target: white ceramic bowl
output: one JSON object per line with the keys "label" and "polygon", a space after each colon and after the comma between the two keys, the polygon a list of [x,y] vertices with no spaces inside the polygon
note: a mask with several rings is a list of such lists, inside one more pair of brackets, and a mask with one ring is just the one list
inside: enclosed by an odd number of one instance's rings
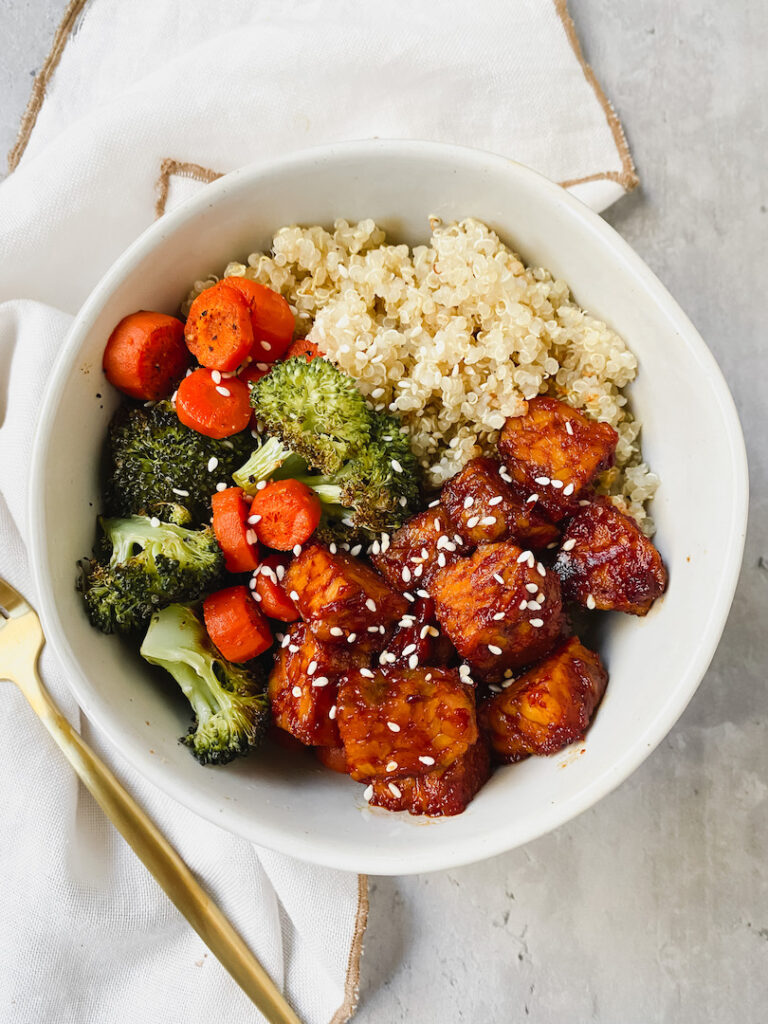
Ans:
{"label": "white ceramic bowl", "polygon": [[[456,866],[508,850],[551,830],[593,804],[631,774],[669,731],[695,691],[712,657],[728,614],[742,556],[747,504],[747,471],[743,441],[734,405],[716,363],[694,328],[649,269],[604,221],[563,190],[526,168],[482,152],[435,144],[371,141],[310,150],[270,164],[251,166],[218,181],[145,232],[108,271],[83,307],[69,334],[49,387],[39,428],[33,467],[31,522],[35,574],[46,635],[62,662],[80,705],[137,769],[161,788],[212,821],[259,844],[328,866],[384,874],[407,873]],[[310,755],[297,761],[278,749],[220,769],[201,768],[177,741],[191,719],[185,701],[118,641],[90,628],[73,585],[76,560],[90,550],[99,498],[98,466],[103,437],[117,398],[99,373],[104,344],[114,324],[137,307],[175,312],[193,281],[269,243],[273,230],[290,223],[310,224],[373,217],[399,241],[425,241],[430,213],[449,221],[473,215],[489,224],[526,259],[546,266],[568,281],[578,302],[621,332],[639,359],[640,371],[631,399],[643,423],[643,453],[663,481],[654,504],[658,544],[670,571],[670,590],[645,619],[617,614],[606,618],[600,649],[611,673],[607,693],[583,747],[498,770],[461,817],[432,821],[367,808],[359,784],[316,766]]]}

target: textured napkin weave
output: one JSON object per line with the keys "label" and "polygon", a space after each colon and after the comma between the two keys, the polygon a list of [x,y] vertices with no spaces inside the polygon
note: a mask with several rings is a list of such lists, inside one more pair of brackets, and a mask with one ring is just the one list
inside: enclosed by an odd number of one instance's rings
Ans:
{"label": "textured napkin weave", "polygon": [[[619,124],[582,59],[563,2],[490,0],[478,5],[456,0],[391,0],[385,5],[346,0],[229,0],[225,6],[198,0],[73,0],[35,87],[10,163],[13,172],[0,188],[0,573],[34,600],[25,547],[27,502],[56,499],[54,495],[29,495],[26,474],[44,385],[73,315],[108,265],[159,214],[228,169],[315,144],[371,136],[432,139],[486,148],[529,164],[567,186],[596,209],[602,209],[636,183]],[[19,694],[4,682],[0,687],[5,727],[1,753],[0,1020],[8,1024],[171,1024],[177,1022],[258,1020],[258,1014],[163,895],[81,786]],[[138,776],[94,731],[78,710],[51,650],[45,649],[41,669],[55,699],[168,835],[309,1024],[345,1021],[353,1010],[366,908],[365,878],[305,865],[250,845],[180,807]]]}

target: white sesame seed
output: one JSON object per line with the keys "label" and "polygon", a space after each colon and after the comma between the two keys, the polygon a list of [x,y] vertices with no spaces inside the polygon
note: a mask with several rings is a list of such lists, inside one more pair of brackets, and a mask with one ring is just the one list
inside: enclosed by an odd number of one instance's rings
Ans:
{"label": "white sesame seed", "polygon": [[466,523],[466,527],[469,529],[472,529],[477,526],[480,521],[480,517],[476,515],[469,518]]}
{"label": "white sesame seed", "polygon": [[251,597],[252,595],[252,597],[256,603],[261,603],[262,599],[261,595],[260,594],[256,592],[252,592]]}
{"label": "white sesame seed", "polygon": [[488,647],[489,652],[496,656],[502,655],[502,649],[496,645],[489,644]]}
{"label": "white sesame seed", "polygon": [[190,493],[188,490],[173,487],[172,490],[175,495],[182,497],[188,497]]}
{"label": "white sesame seed", "polygon": [[530,593],[535,593],[538,589],[538,584],[534,583],[527,583],[526,586],[526,590]]}
{"label": "white sesame seed", "polygon": [[417,654],[412,654],[408,660],[408,664],[409,668],[413,670],[417,668],[419,663],[419,659]]}
{"label": "white sesame seed", "polygon": [[216,489],[219,493],[227,489],[227,483],[222,481],[216,484]]}
{"label": "white sesame seed", "polygon": [[375,626],[371,626],[367,627],[367,631],[370,633],[378,633],[378,627],[374,625]]}
{"label": "white sesame seed", "polygon": [[506,678],[501,684],[503,690],[511,686],[514,682],[514,678]]}
{"label": "white sesame seed", "polygon": [[404,566],[401,572],[401,576],[403,581],[407,583],[411,581],[412,575],[410,569],[406,566]]}
{"label": "white sesame seed", "polygon": [[402,652],[403,656],[407,656],[413,653],[416,649],[416,645],[412,643],[408,645],[404,648]]}
{"label": "white sesame seed", "polygon": [[447,561],[444,552],[439,552],[437,559],[437,563],[439,567],[446,567]]}
{"label": "white sesame seed", "polygon": [[281,648],[284,648],[288,646],[290,642],[290,636],[287,634],[280,637]]}
{"label": "white sesame seed", "polygon": [[314,674],[317,668],[318,664],[316,660],[312,660],[309,665],[307,669],[307,674],[311,676]]}
{"label": "white sesame seed", "polygon": [[376,612],[377,608],[375,601],[374,602],[372,598],[368,598],[365,603],[367,608],[373,612]]}
{"label": "white sesame seed", "polygon": [[572,550],[575,547],[576,541],[573,537],[563,543],[561,550],[565,552]]}
{"label": "white sesame seed", "polygon": [[380,387],[374,389],[371,393],[371,397],[375,399],[381,398],[385,393],[385,389]]}
{"label": "white sesame seed", "polygon": [[440,503],[440,501],[441,500],[437,499],[429,503],[428,508],[432,508],[437,507]]}
{"label": "white sesame seed", "polygon": [[503,585],[505,584],[505,581],[503,577],[498,573],[494,573],[493,575],[493,579],[500,584]]}
{"label": "white sesame seed", "polygon": [[364,791],[363,796],[366,802],[370,802],[373,797],[374,793],[373,785],[369,784]]}
{"label": "white sesame seed", "polygon": [[277,579],[278,581],[282,582],[285,576],[286,570],[284,565],[278,565],[275,570]]}
{"label": "white sesame seed", "polygon": [[503,496],[499,495],[489,500],[488,505],[491,506],[495,506],[499,504],[503,501]]}
{"label": "white sesame seed", "polygon": [[343,631],[340,627],[334,626],[329,629],[330,635],[338,637],[343,635]]}
{"label": "white sesame seed", "polygon": [[531,555],[531,552],[526,550],[522,552],[517,558],[517,563],[519,564],[528,560]]}
{"label": "white sesame seed", "polygon": [[160,526],[160,522],[159,518],[155,517],[151,517],[150,520],[150,526],[153,528],[157,528]]}
{"label": "white sesame seed", "polygon": [[528,601],[528,609],[535,611],[540,611],[542,606],[540,602],[536,601]]}
{"label": "white sesame seed", "polygon": [[525,598],[520,602],[519,606],[519,610],[525,610],[528,606],[528,602]]}
{"label": "white sesame seed", "polygon": [[566,431],[569,435],[573,436],[574,433],[571,421],[566,421],[565,427]]}
{"label": "white sesame seed", "polygon": [[546,545],[547,550],[551,550],[557,547],[557,542],[556,541],[550,543]]}
{"label": "white sesame seed", "polygon": [[378,627],[379,633],[384,636],[386,631],[384,626],[381,625]]}
{"label": "white sesame seed", "polygon": [[504,481],[508,483],[512,483],[512,477],[508,472],[505,467],[501,467],[499,472],[501,477]]}
{"label": "white sesame seed", "polygon": [[463,505],[463,509],[467,510],[474,504],[474,499],[471,495],[465,498]]}
{"label": "white sesame seed", "polygon": [[574,487],[573,483],[570,483],[565,486],[563,493],[564,495],[569,496],[574,493]]}
{"label": "white sesame seed", "polygon": [[585,499],[581,499],[580,501],[579,499],[579,506],[581,507],[585,507],[590,505],[590,501]]}
{"label": "white sesame seed", "polygon": [[545,602],[545,595],[541,592],[539,592],[536,597],[536,601],[542,604]]}
{"label": "white sesame seed", "polygon": [[361,553],[362,549],[362,544],[357,544],[352,547],[350,552],[352,556],[357,556]]}
{"label": "white sesame seed", "polygon": [[453,539],[456,545],[459,546],[463,545],[464,542],[462,537],[460,535],[456,534],[455,534]]}
{"label": "white sesame seed", "polygon": [[588,594],[586,601],[586,607],[592,610],[596,608],[596,602],[594,597],[592,594]]}
{"label": "white sesame seed", "polygon": [[433,757],[426,755],[419,756],[419,761],[425,765],[430,766],[435,764],[435,760]]}
{"label": "white sesame seed", "polygon": [[397,799],[400,799],[402,795],[401,790],[392,782],[388,783],[388,788],[393,796]]}
{"label": "white sesame seed", "polygon": [[493,620],[496,621],[500,621],[504,619],[505,618],[505,614],[504,612],[500,612],[495,614],[494,613]]}
{"label": "white sesame seed", "polygon": [[[377,555],[381,552],[381,547],[379,541],[377,540],[372,543],[370,550],[370,554]],[[331,545],[331,547],[335,547],[335,545]]]}
{"label": "white sesame seed", "polygon": [[231,393],[229,389],[222,385],[217,385],[215,390],[223,397],[230,397]]}
{"label": "white sesame seed", "polygon": [[297,685],[293,687],[291,692],[294,697],[298,697],[302,696],[302,691],[301,687]]}
{"label": "white sesame seed", "polygon": [[384,554],[388,549],[390,545],[390,539],[389,534],[383,532],[381,539],[381,550]]}
{"label": "white sesame seed", "polygon": [[312,679],[312,686],[318,688],[322,688],[328,685],[329,681],[328,677],[322,676],[317,676]]}
{"label": "white sesame seed", "polygon": [[422,566],[424,565],[420,565],[414,570],[414,574],[413,574],[415,578],[419,578],[422,576],[424,567]]}
{"label": "white sesame seed", "polygon": [[246,542],[252,545],[257,543],[257,537],[255,531],[249,528],[246,532]]}
{"label": "white sesame seed", "polygon": [[301,545],[298,544],[293,547],[292,552],[295,556],[297,556],[301,554],[302,549]]}
{"label": "white sesame seed", "polygon": [[267,484],[266,481],[262,480],[256,483],[256,491],[260,491],[266,488]]}
{"label": "white sesame seed", "polygon": [[538,562],[536,567],[538,572],[540,576],[545,577],[546,575],[546,571],[542,563]]}
{"label": "white sesame seed", "polygon": [[435,531],[439,533],[441,529],[441,524],[439,518],[434,518],[433,523]]}
{"label": "white sesame seed", "polygon": [[536,618],[529,620],[531,625],[536,628],[540,628],[544,625],[544,621],[540,618]]}
{"label": "white sesame seed", "polygon": [[551,486],[556,489],[560,489],[564,486],[562,481],[555,479],[551,479]]}
{"label": "white sesame seed", "polygon": [[261,339],[260,344],[264,350],[264,351],[268,352],[272,350],[272,344],[266,341],[262,340]]}
{"label": "white sesame seed", "polygon": [[254,514],[247,518],[247,523],[250,525],[255,525],[260,522],[262,517],[258,514]]}
{"label": "white sesame seed", "polygon": [[254,575],[249,581],[248,585],[251,590],[255,589],[257,585],[257,581]]}
{"label": "white sesame seed", "polygon": [[[333,541],[329,546],[329,550],[331,554],[337,554],[338,549],[336,544]],[[294,551],[295,553],[295,548]]]}
{"label": "white sesame seed", "polygon": [[420,598],[426,599],[430,597],[430,593],[423,589],[418,589],[415,594]]}
{"label": "white sesame seed", "polygon": [[300,649],[297,645],[291,644],[289,644],[288,648],[289,652],[294,653],[298,653],[299,649]]}
{"label": "white sesame seed", "polygon": [[534,503],[538,501],[539,499],[539,494],[537,493],[533,493],[526,499],[526,503]]}
{"label": "white sesame seed", "polygon": [[534,478],[534,482],[542,486],[546,486],[550,484],[550,478],[543,476],[539,476],[541,477]]}
{"label": "white sesame seed", "polygon": [[403,592],[403,595],[406,599],[407,600],[412,603],[415,601],[415,597],[411,593],[406,591],[407,592]]}
{"label": "white sesame seed", "polygon": [[501,691],[501,687],[495,684],[489,684],[488,688],[491,692],[496,693],[500,693]]}
{"label": "white sesame seed", "polygon": [[366,678],[375,678],[374,673],[370,670],[366,668],[360,668],[360,675]]}
{"label": "white sesame seed", "polygon": [[407,498],[405,496],[401,496],[399,499],[399,503],[401,507],[405,508],[407,506],[408,502]]}
{"label": "white sesame seed", "polygon": [[328,716],[330,720],[335,720],[337,713],[337,706],[333,705],[329,710]]}
{"label": "white sesame seed", "polygon": [[355,642],[357,638],[357,634],[354,632],[350,632],[347,638],[347,642],[351,644]]}
{"label": "white sesame seed", "polygon": [[295,589],[290,591],[289,596],[292,601],[297,602],[299,599],[299,595],[298,593]]}
{"label": "white sesame seed", "polygon": [[495,525],[497,520],[494,516],[485,516],[480,521],[480,525],[484,526],[488,526]]}
{"label": "white sesame seed", "polygon": [[428,635],[435,638],[439,636],[440,632],[438,628],[430,625],[427,628]]}
{"label": "white sesame seed", "polygon": [[391,462],[391,466],[394,471],[398,473],[402,473],[403,471],[401,464],[397,460],[393,459]]}
{"label": "white sesame seed", "polygon": [[214,369],[211,373],[211,378],[213,382],[217,385],[221,383],[222,377],[220,371]]}
{"label": "white sesame seed", "polygon": [[398,733],[400,730],[400,726],[396,723],[391,721],[387,721],[387,727],[394,733]]}
{"label": "white sesame seed", "polygon": [[392,760],[392,761],[388,762],[386,766],[386,771],[389,772],[395,771],[397,769],[398,765],[396,761]]}

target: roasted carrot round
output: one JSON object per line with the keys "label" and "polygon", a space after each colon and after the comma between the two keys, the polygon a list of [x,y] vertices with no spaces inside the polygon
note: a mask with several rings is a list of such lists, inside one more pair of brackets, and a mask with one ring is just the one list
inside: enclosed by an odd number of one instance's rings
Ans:
{"label": "roasted carrot round", "polygon": [[239,290],[230,287],[224,282],[219,282],[199,294],[190,308],[184,331],[186,345],[202,366],[221,371],[235,370],[252,351],[254,339],[251,314],[247,300]]}
{"label": "roasted carrot round", "polygon": [[199,368],[183,379],[179,385],[176,401],[176,411],[181,422],[192,429],[207,436],[219,439],[228,437],[243,430],[248,426],[251,416],[248,385],[235,377],[217,378],[216,371]]}
{"label": "roasted carrot round", "polygon": [[259,566],[259,551],[256,534],[246,521],[249,514],[248,503],[241,489],[236,487],[231,487],[213,494],[212,499],[214,533],[225,557],[225,567],[230,573],[251,572]]}
{"label": "roasted carrot round", "polygon": [[349,774],[349,768],[344,747],[329,747],[317,746],[313,748],[316,758],[326,767],[336,772],[343,774]]}
{"label": "roasted carrot round", "polygon": [[255,589],[260,610],[269,617],[288,623],[296,621],[300,617],[298,610],[281,583],[281,575],[287,564],[288,559],[284,555],[274,554],[264,559],[257,572]]}
{"label": "roasted carrot round", "polygon": [[245,662],[261,654],[272,645],[272,636],[269,624],[254,602],[247,587],[238,585],[211,594],[203,602],[204,620],[208,635],[225,659],[237,663]]}
{"label": "roasted carrot round", "polygon": [[286,299],[275,291],[246,277],[227,277],[220,283],[240,292],[249,306],[254,343],[251,353],[255,359],[269,363],[280,359],[291,344],[294,328],[294,316]]}
{"label": "roasted carrot round", "polygon": [[285,353],[285,359],[294,357],[305,356],[308,362],[313,359],[322,356],[323,354],[317,345],[305,338],[294,341]]}
{"label": "roasted carrot round", "polygon": [[238,372],[238,378],[247,383],[255,384],[270,371],[271,366],[260,361],[249,363]]}
{"label": "roasted carrot round", "polygon": [[103,358],[103,369],[110,383],[124,393],[136,399],[157,400],[169,396],[189,364],[189,354],[184,343],[184,326],[180,320],[162,313],[142,310],[127,316],[120,321],[108,339]]}
{"label": "roasted carrot round", "polygon": [[287,551],[306,542],[318,526],[322,509],[320,500],[312,489],[297,480],[287,479],[269,484],[256,494],[251,505],[251,515],[260,517],[254,526],[258,538],[264,545],[282,551]]}

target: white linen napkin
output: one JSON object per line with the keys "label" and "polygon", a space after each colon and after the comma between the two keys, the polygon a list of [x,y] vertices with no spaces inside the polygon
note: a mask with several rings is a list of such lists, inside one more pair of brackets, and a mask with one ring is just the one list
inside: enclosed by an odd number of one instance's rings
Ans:
{"label": "white linen napkin", "polygon": [[[231,0],[220,6],[199,0],[158,3],[154,0],[73,0],[40,77],[9,162],[16,168],[0,187],[0,502],[0,572],[34,601],[25,547],[27,502],[45,497],[28,494],[26,475],[42,391],[73,314],[112,260],[161,212],[219,174],[244,164],[322,142],[376,136],[444,140],[490,149],[531,165],[567,186],[596,209],[602,209],[637,182],[620,126],[579,52],[563,0],[488,0],[480,6],[457,0],[391,0],[386,5],[347,0]],[[91,800],[14,688],[0,683],[5,728],[0,749],[2,788],[0,935],[0,1019],[9,1024],[153,1024],[209,1020],[253,1021],[260,1017],[161,892]],[[92,729],[73,701],[52,652],[46,648],[41,669],[54,698],[152,815],[263,961],[308,1024],[346,1021],[354,1009],[367,901],[365,878],[304,865],[236,839],[176,804],[138,776]]]}

